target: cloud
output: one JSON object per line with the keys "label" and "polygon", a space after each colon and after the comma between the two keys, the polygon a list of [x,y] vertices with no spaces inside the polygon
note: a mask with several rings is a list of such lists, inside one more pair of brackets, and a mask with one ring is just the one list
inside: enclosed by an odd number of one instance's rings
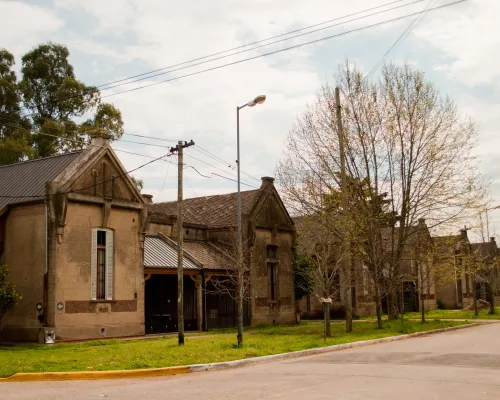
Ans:
{"label": "cloud", "polygon": [[497,33],[498,29],[498,16],[500,12],[500,2],[496,0],[470,0],[460,5],[449,7],[445,13],[429,14],[421,25],[415,31],[416,37],[426,42],[428,46],[435,48],[441,55],[441,63],[435,66],[436,70],[443,71],[450,78],[468,86],[473,86],[492,83],[498,86],[498,79],[500,75],[500,70],[497,66],[500,61],[498,50],[500,46],[500,37]]}
{"label": "cloud", "polygon": [[53,11],[41,6],[33,5],[15,1],[0,1],[0,13],[2,22],[0,25],[0,36],[2,39],[2,46],[4,46],[11,52],[16,55],[22,54],[38,43],[32,40],[43,35],[49,39],[64,25],[64,21],[59,18]]}

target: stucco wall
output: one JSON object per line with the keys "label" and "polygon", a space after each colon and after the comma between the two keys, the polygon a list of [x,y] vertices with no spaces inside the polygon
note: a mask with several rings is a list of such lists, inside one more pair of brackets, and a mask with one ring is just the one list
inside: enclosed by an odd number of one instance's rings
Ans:
{"label": "stucco wall", "polygon": [[[292,250],[293,238],[292,232],[279,231],[277,237],[273,240],[272,230],[257,228],[255,242],[252,253],[252,325],[264,323],[268,324],[279,323],[291,323],[295,321],[294,275],[292,266],[293,260]],[[268,296],[268,290],[267,249],[268,245],[278,245],[278,295],[279,301],[275,304],[269,301]]]}
{"label": "stucco wall", "polygon": [[[56,336],[60,338],[85,338],[109,336],[124,336],[144,334],[144,280],[141,248],[139,239],[140,217],[139,211],[119,208],[111,208],[108,228],[114,231],[114,297],[112,302],[102,301],[92,302],[90,274],[91,268],[91,236],[92,228],[99,228],[102,223],[102,207],[97,205],[69,202],[64,233],[61,239],[56,241],[55,258],[53,265],[55,275],[55,295],[54,299]],[[57,303],[64,303],[62,311],[57,309]]]}
{"label": "stucco wall", "polygon": [[42,325],[37,318],[39,314],[36,308],[36,304],[43,301],[43,288],[45,264],[45,204],[12,207],[6,219],[4,259],[10,270],[10,281],[15,284],[23,298],[13,311],[4,316],[2,320],[3,329],[2,333],[4,338],[10,340],[19,340],[36,341],[39,329]]}

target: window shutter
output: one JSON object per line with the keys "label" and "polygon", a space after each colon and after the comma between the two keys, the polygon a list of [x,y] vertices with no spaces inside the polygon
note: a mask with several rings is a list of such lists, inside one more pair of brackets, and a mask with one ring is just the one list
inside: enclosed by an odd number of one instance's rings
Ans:
{"label": "window shutter", "polygon": [[114,274],[114,237],[112,231],[106,231],[106,300],[113,300],[113,292],[114,284],[113,280]]}
{"label": "window shutter", "polygon": [[91,300],[96,300],[97,296],[97,230],[92,230],[91,249]]}
{"label": "window shutter", "polygon": [[272,282],[272,269],[271,264],[267,263],[266,268],[267,268],[268,292],[268,299],[271,300],[272,300],[272,288],[271,290]]}
{"label": "window shutter", "polygon": [[279,273],[278,264],[275,264],[274,267],[275,276],[274,279],[274,284],[275,286],[274,291],[275,299],[273,300],[279,300]]}

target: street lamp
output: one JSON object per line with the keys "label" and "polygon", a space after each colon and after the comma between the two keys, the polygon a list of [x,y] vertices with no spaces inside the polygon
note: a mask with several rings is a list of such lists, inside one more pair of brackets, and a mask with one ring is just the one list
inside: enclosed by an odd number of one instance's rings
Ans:
{"label": "street lamp", "polygon": [[243,318],[242,314],[243,306],[243,282],[242,284],[243,277],[242,260],[243,256],[242,243],[242,227],[241,202],[240,179],[240,146],[239,123],[239,111],[247,106],[252,108],[256,105],[264,103],[266,99],[266,95],[259,95],[252,100],[241,106],[237,106],[237,185],[237,242],[238,250],[237,260],[238,276],[237,280],[238,312],[238,346],[241,346],[243,342],[243,338],[242,334],[243,330]]}
{"label": "street lamp", "polygon": [[252,100],[241,106],[237,106],[237,161],[236,159],[237,167],[237,209],[238,231],[238,262],[241,262],[242,249],[241,230],[242,230],[241,223],[241,203],[240,180],[240,146],[239,123],[239,111],[247,106],[249,107],[253,107],[256,105],[264,103],[266,99],[266,95],[259,95]]}

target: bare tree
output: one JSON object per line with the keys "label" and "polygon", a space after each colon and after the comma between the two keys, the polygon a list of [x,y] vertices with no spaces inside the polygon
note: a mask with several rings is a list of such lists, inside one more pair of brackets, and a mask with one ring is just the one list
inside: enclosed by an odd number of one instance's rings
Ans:
{"label": "bare tree", "polygon": [[207,289],[207,293],[221,293],[227,295],[236,302],[237,336],[237,346],[242,348],[243,344],[244,318],[244,308],[245,302],[250,301],[250,290],[252,282],[250,258],[247,243],[242,242],[242,263],[238,263],[238,257],[237,232],[231,229],[225,241],[220,241],[215,244],[210,243],[223,257],[224,272],[216,276],[211,279],[212,290]]}
{"label": "bare tree", "polygon": [[315,298],[322,303],[325,326],[325,337],[331,337],[330,312],[330,304],[336,299],[340,299],[340,294],[342,286],[340,277],[342,268],[342,247],[339,241],[339,236],[335,229],[332,229],[331,215],[327,213],[306,215],[296,219],[296,226],[298,234],[297,245],[299,253],[305,255],[309,258],[309,267],[295,272],[299,274],[301,279],[295,281],[302,286],[298,288],[305,292],[310,291]]}
{"label": "bare tree", "polygon": [[[409,63],[403,65],[385,64],[379,82],[372,84],[354,67],[346,63],[340,66],[335,78],[343,97],[342,105],[349,186],[350,208],[339,212],[349,214],[349,232],[356,253],[363,257],[371,272],[376,289],[377,313],[380,321],[380,302],[383,295],[387,295],[390,319],[398,316],[398,292],[401,283],[402,265],[409,238],[414,234],[418,219],[426,218],[431,229],[454,225],[482,207],[484,193],[473,153],[477,131],[474,122],[460,114],[451,98],[440,95],[434,84],[425,81],[423,73],[414,69]],[[307,107],[290,132],[286,145],[286,153],[277,167],[280,186],[287,204],[300,211],[310,203],[309,183],[314,182],[325,191],[338,192],[341,185],[339,174],[340,165],[338,136],[335,122],[335,96],[333,87],[326,83],[320,91],[315,103]]]}

